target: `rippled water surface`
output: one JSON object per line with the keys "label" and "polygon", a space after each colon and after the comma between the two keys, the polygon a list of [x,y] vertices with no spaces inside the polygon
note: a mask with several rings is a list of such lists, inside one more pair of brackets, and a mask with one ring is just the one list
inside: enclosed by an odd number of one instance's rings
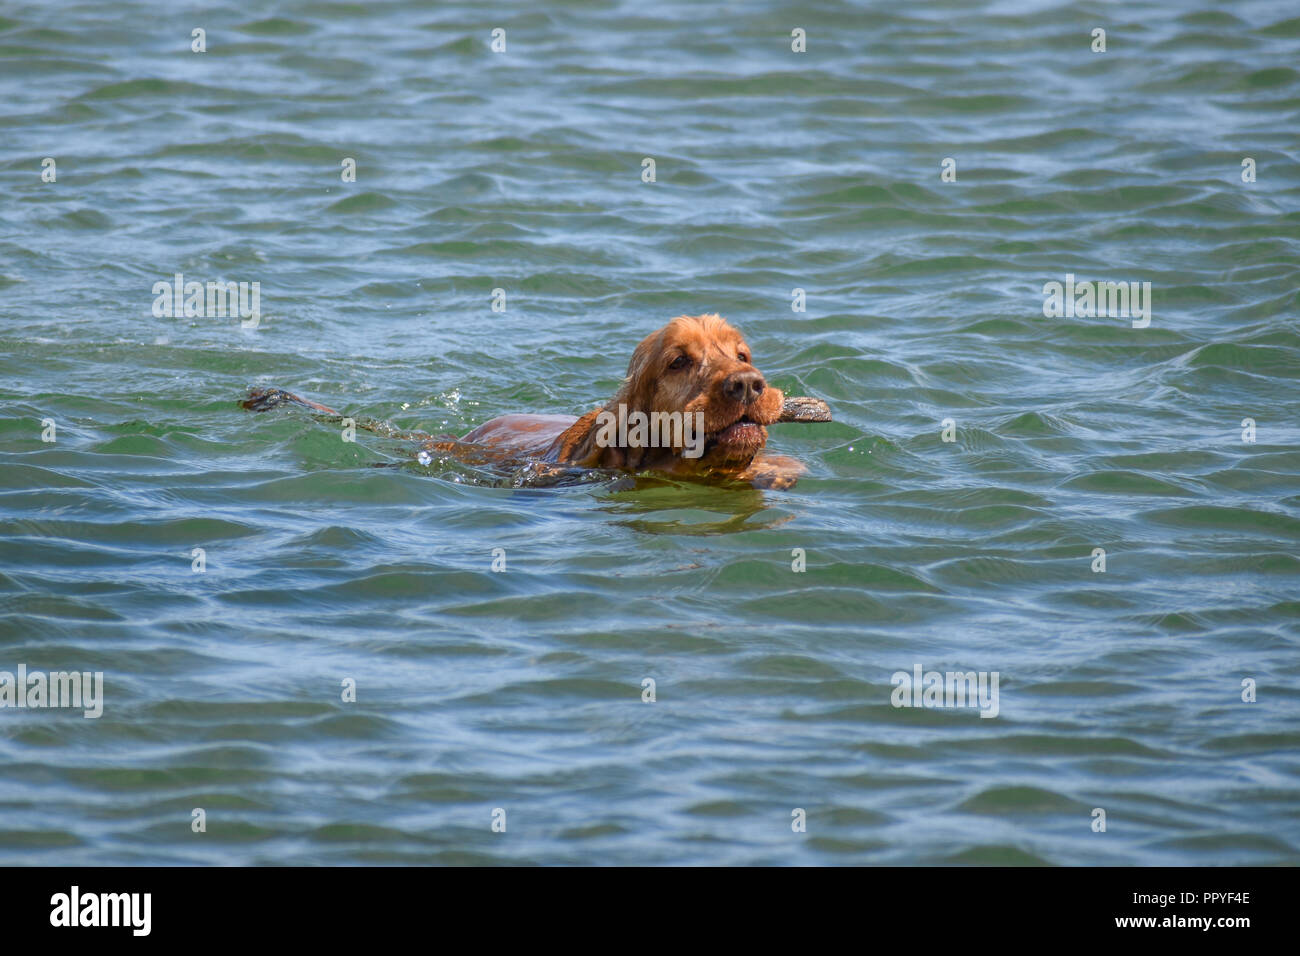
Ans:
{"label": "rippled water surface", "polygon": [[[1300,321],[1300,12],[1293,3],[646,4],[598,1],[517,5],[293,2],[219,12],[194,4],[3,4],[0,21],[0,669],[103,671],[104,715],[0,708],[0,863],[874,863],[1227,864],[1300,862]],[[644,479],[547,489],[438,459],[422,465],[401,441],[339,430],[288,410],[252,415],[235,404],[250,385],[278,385],[401,427],[461,433],[507,410],[581,414],[614,392],[634,343],[672,315],[717,310],[742,328],[770,382],[830,402],[835,423],[774,426],[769,445],[811,469],[792,491],[768,492]],[[892,674],[915,668],[999,672],[1000,712],[891,707]],[[179,273],[192,280],[260,282],[261,319],[155,316],[153,285]],[[1151,320],[1043,316],[1045,282],[1151,282]],[[791,52],[792,29],[807,30],[807,53]]]}

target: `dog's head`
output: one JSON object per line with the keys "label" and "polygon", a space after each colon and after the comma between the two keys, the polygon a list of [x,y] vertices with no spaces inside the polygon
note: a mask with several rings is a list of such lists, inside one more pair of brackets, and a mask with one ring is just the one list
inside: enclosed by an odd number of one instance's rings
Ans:
{"label": "dog's head", "polygon": [[[569,459],[607,466],[636,468],[681,465],[707,470],[743,470],[767,442],[766,425],[778,420],[782,409],[783,393],[767,384],[741,334],[715,313],[697,316],[679,316],[641,341],[634,351],[622,386],[610,404],[580,419],[574,428]],[[649,435],[639,435],[631,428],[617,433],[619,440],[611,443],[609,429],[602,434],[601,425],[620,415],[633,417],[637,412],[651,420]],[[671,424],[683,423],[670,442],[654,440],[665,435],[653,423]]]}

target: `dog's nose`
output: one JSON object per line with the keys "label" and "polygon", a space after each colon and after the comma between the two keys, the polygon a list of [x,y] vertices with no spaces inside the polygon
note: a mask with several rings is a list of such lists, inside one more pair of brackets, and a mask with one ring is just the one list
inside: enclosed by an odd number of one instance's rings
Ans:
{"label": "dog's nose", "polygon": [[765,381],[761,373],[756,370],[746,370],[733,373],[722,382],[722,392],[727,399],[744,404],[749,404],[761,394],[765,387]]}

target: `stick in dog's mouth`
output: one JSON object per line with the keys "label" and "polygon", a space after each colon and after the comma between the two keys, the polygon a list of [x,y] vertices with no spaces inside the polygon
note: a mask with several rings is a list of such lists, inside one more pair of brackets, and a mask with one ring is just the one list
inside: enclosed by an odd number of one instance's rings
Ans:
{"label": "stick in dog's mouth", "polygon": [[794,397],[786,396],[784,401],[780,416],[776,422],[828,422],[833,421],[831,411],[827,403],[821,400],[809,397]]}
{"label": "stick in dog's mouth", "polygon": [[[779,418],[773,423],[798,422],[832,422],[831,410],[825,401],[809,397],[785,397]],[[761,426],[745,415],[725,428],[708,436],[708,447],[710,448],[729,439],[741,439],[748,428],[756,431]]]}

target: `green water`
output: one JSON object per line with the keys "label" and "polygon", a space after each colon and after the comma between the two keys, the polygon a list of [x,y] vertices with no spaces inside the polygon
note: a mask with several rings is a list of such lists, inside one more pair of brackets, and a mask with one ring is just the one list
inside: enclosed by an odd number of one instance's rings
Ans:
{"label": "green water", "polygon": [[[0,17],[0,671],[103,671],[103,714],[0,707],[0,863],[1227,864],[1300,862],[1300,323],[1300,17],[1293,3],[1248,0],[1220,8],[1202,4],[461,4],[283,2],[256,12],[146,3],[7,5]],[[251,385],[277,385],[401,427],[461,433],[505,411],[581,414],[610,396],[638,339],[676,314],[719,311],[744,331],[770,383],[830,402],[835,423],[774,426],[769,445],[810,468],[792,491],[764,492],[644,479],[550,488],[445,460],[420,464],[402,442],[339,430],[287,410],[252,416],[235,404]],[[998,672],[999,710],[892,706],[892,676],[922,670]],[[259,282],[260,318],[155,315],[155,282]],[[1045,284],[1150,282],[1149,323],[1125,316],[1044,316]]]}

